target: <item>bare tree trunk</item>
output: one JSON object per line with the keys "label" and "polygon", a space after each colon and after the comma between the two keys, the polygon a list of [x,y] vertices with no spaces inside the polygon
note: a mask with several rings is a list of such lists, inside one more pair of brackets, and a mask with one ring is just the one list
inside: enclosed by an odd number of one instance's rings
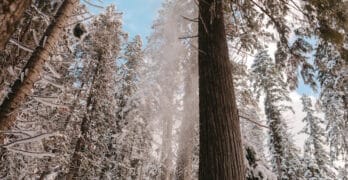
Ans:
{"label": "bare tree trunk", "polygon": [[223,0],[199,0],[199,10],[200,14],[199,19],[199,89],[200,125],[200,149],[199,180],[244,180],[245,176],[239,119],[236,104],[236,100],[234,92],[231,64],[229,61],[225,30],[223,10]]}
{"label": "bare tree trunk", "polygon": [[198,74],[197,70],[198,70],[197,54],[193,54],[188,61],[185,66],[186,70],[185,74],[185,85],[184,106],[184,117],[180,129],[178,153],[176,168],[176,180],[192,180],[192,168],[193,154],[195,131],[194,132],[195,126],[198,122],[198,98],[197,94],[198,86],[198,77],[197,79]]}
{"label": "bare tree trunk", "polygon": [[[34,86],[34,83],[40,79],[40,73],[42,72],[45,61],[49,58],[51,52],[53,52],[55,44],[60,38],[62,34],[63,29],[68,19],[72,14],[75,6],[78,2],[78,0],[65,0],[62,4],[55,16],[54,21],[50,24],[40,42],[40,46],[36,48],[32,55],[23,69],[21,73],[21,77],[17,79],[11,88],[11,91],[8,96],[3,102],[0,107],[0,131],[7,131],[12,126],[15,121],[16,117],[16,111],[26,100],[28,96],[32,94],[32,90]],[[4,135],[0,135],[0,144],[3,143]]]}
{"label": "bare tree trunk", "polygon": [[0,50],[2,50],[5,48],[6,44],[11,36],[15,31],[16,30],[16,26],[20,20],[23,16],[26,9],[30,6],[31,2],[31,0],[0,0],[0,35],[1,33],[0,40]]}

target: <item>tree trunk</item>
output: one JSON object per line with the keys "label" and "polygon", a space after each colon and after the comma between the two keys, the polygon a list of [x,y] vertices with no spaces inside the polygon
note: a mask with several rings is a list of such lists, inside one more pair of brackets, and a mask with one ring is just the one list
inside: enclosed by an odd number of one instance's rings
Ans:
{"label": "tree trunk", "polygon": [[15,31],[16,30],[16,26],[20,20],[23,16],[26,9],[30,6],[31,2],[31,0],[0,0],[0,35],[1,33],[0,40],[0,50],[4,49],[9,39]]}
{"label": "tree trunk", "polygon": [[[50,24],[40,42],[40,46],[36,48],[32,55],[23,69],[20,76],[11,87],[11,91],[8,96],[3,102],[0,107],[0,131],[7,131],[14,124],[16,117],[16,111],[26,100],[28,96],[32,94],[32,90],[34,86],[34,83],[40,79],[40,73],[42,72],[45,61],[49,58],[51,52],[53,54],[55,43],[59,40],[63,30],[64,26],[68,19],[72,14],[75,6],[78,2],[78,0],[65,0],[62,4],[55,16],[54,21]],[[3,143],[4,135],[0,135],[0,144]]]}
{"label": "tree trunk", "polygon": [[223,0],[200,0],[199,7],[200,16],[199,21],[199,95],[200,121],[200,146],[199,179],[202,180],[244,180],[245,176],[239,119],[234,91],[231,64],[229,60],[225,31],[223,12]]}
{"label": "tree trunk", "polygon": [[172,151],[172,139],[173,121],[171,116],[165,115],[163,119],[164,121],[163,133],[162,140],[162,144],[161,163],[161,172],[160,179],[163,180],[171,180],[172,172],[171,173],[172,167],[172,160],[173,156]]}
{"label": "tree trunk", "polygon": [[69,170],[66,176],[66,180],[72,180],[78,178],[79,170],[82,163],[82,158],[81,153],[82,153],[86,150],[87,142],[89,142],[89,139],[88,134],[92,120],[89,114],[95,110],[95,101],[93,91],[94,87],[97,87],[98,85],[96,78],[99,72],[100,67],[102,62],[101,63],[102,56],[101,58],[101,54],[99,54],[97,64],[94,71],[91,82],[91,84],[86,104],[86,111],[82,120],[80,128],[81,134],[81,135],[77,141],[75,148],[74,153],[71,159],[70,164]]}
{"label": "tree trunk", "polygon": [[185,66],[186,70],[185,85],[184,106],[184,117],[180,129],[178,153],[177,163],[176,168],[176,180],[192,180],[192,165],[193,157],[194,139],[196,134],[195,130],[195,126],[198,122],[198,100],[197,93],[198,85],[197,78],[198,74],[197,69],[198,71],[197,65],[198,67],[197,60],[197,54],[193,54],[188,61]]}

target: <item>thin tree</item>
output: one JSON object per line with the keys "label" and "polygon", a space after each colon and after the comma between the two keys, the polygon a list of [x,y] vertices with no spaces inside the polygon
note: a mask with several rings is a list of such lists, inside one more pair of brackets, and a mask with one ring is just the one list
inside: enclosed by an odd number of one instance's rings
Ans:
{"label": "thin tree", "polygon": [[[305,171],[306,178],[319,178],[330,179],[330,177],[333,173],[328,169],[329,158],[328,154],[325,149],[324,140],[325,136],[325,132],[323,128],[323,120],[315,115],[315,111],[314,111],[310,97],[306,96],[302,96],[301,98],[303,106],[303,110],[306,114],[302,121],[306,123],[303,132],[308,135],[308,137],[305,142],[305,146],[304,150],[305,154],[304,160],[307,161],[306,172]],[[332,175],[331,178],[335,178]]]}
{"label": "thin tree", "polygon": [[187,180],[192,179],[193,152],[194,146],[194,139],[197,134],[195,131],[195,126],[198,122],[198,99],[197,95],[198,83],[197,74],[198,76],[197,67],[197,54],[193,53],[188,57],[184,66],[185,70],[184,89],[183,105],[184,110],[183,119],[181,123],[180,129],[178,151],[176,169],[176,179],[181,180]]}
{"label": "thin tree", "polygon": [[116,150],[111,142],[116,144],[113,138],[119,136],[115,131],[118,126],[116,116],[116,109],[117,105],[115,95],[115,83],[114,79],[116,70],[116,60],[119,55],[122,34],[121,27],[121,14],[117,12],[115,6],[108,6],[106,11],[95,18],[88,26],[89,34],[86,38],[86,48],[84,52],[86,59],[94,63],[90,64],[94,67],[94,75],[86,78],[85,83],[89,83],[90,90],[87,96],[85,110],[80,127],[81,135],[77,141],[74,152],[70,162],[69,171],[66,176],[66,179],[82,178],[93,179],[98,177],[102,179],[114,176],[116,176],[115,169],[116,162],[114,155]]}
{"label": "thin tree", "polygon": [[82,119],[81,126],[80,125],[81,136],[77,141],[75,148],[74,153],[71,159],[69,170],[69,171],[66,177],[67,180],[71,180],[77,177],[78,177],[80,167],[83,161],[81,155],[84,151],[85,148],[86,150],[86,144],[90,141],[90,137],[88,135],[92,121],[91,117],[89,117],[92,112],[96,109],[95,103],[96,99],[94,98],[95,94],[93,92],[93,88],[99,86],[98,81],[99,80],[96,80],[98,74],[101,70],[100,65],[101,67],[102,59],[101,54],[97,54],[97,61],[93,77],[92,75],[91,86],[87,99],[86,106],[87,111]]}
{"label": "thin tree", "polygon": [[15,31],[16,30],[16,26],[20,20],[23,16],[26,9],[30,6],[31,2],[31,0],[19,0],[15,1],[1,0],[0,3],[0,35],[1,33],[0,40],[0,50],[4,49],[6,45],[6,44],[11,36]]}
{"label": "thin tree", "polygon": [[[12,126],[16,119],[16,111],[26,100],[28,96],[32,94],[32,90],[34,86],[34,83],[40,79],[40,74],[43,70],[44,64],[54,50],[54,46],[59,39],[62,33],[64,26],[73,12],[75,5],[79,2],[76,0],[64,0],[55,17],[54,20],[47,29],[45,33],[40,42],[40,46],[37,47],[33,53],[25,66],[22,71],[19,78],[15,81],[11,88],[11,92],[6,96],[8,96],[3,102],[0,106],[0,131],[6,131]],[[0,135],[0,143],[3,143],[4,135]]]}
{"label": "thin tree", "polygon": [[225,30],[223,9],[224,5],[222,0],[201,0],[199,4],[199,86],[200,146],[199,179],[204,180],[244,180],[245,176],[239,119],[234,91],[231,65],[229,61]]}
{"label": "thin tree", "polygon": [[289,135],[285,121],[281,113],[292,108],[285,105],[279,104],[283,102],[290,101],[287,85],[281,73],[274,63],[272,58],[268,55],[267,51],[263,50],[256,55],[254,63],[252,66],[252,71],[255,77],[254,84],[258,97],[259,97],[262,92],[265,94],[264,105],[267,122],[269,129],[268,133],[269,137],[269,148],[274,172],[276,173],[279,179],[298,179],[302,178],[302,169],[300,160],[298,156],[298,153]]}

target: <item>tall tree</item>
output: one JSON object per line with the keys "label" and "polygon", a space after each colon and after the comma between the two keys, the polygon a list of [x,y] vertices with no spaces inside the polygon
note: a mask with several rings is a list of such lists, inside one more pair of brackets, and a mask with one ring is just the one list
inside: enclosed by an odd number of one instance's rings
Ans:
{"label": "tall tree", "polygon": [[182,69],[181,67],[183,58],[186,54],[186,46],[180,41],[179,37],[186,35],[184,32],[185,28],[183,24],[184,18],[177,12],[181,10],[182,1],[171,1],[169,0],[164,3],[158,19],[155,22],[154,26],[154,31],[149,40],[147,51],[148,55],[147,70],[151,71],[147,80],[148,87],[144,89],[147,94],[148,101],[152,102],[153,108],[149,109],[150,118],[156,121],[161,130],[159,146],[159,165],[161,166],[159,172],[160,179],[164,179],[173,178],[175,172],[174,165],[174,149],[175,141],[174,130],[175,120],[181,118],[181,115],[178,107],[179,106],[178,96],[181,96],[182,87],[178,85],[181,81]]}
{"label": "tall tree", "polygon": [[200,143],[199,179],[204,180],[231,180],[229,179],[241,180],[245,180],[245,174],[243,160],[243,152],[242,148],[240,127],[238,113],[234,91],[231,65],[229,61],[224,22],[224,1],[220,0],[201,0],[199,4],[199,26],[198,30],[199,58],[199,89]]}
{"label": "tall tree", "polygon": [[179,180],[187,180],[192,179],[193,175],[193,164],[194,142],[197,132],[195,131],[195,127],[198,122],[198,77],[197,57],[195,52],[190,52],[192,53],[188,56],[184,65],[185,73],[184,81],[183,112],[183,118],[180,127],[177,157],[177,161],[176,178]]}
{"label": "tall tree", "polygon": [[232,60],[233,66],[233,75],[239,116],[241,120],[241,129],[243,144],[246,169],[246,179],[263,179],[261,178],[270,179],[275,179],[275,174],[271,171],[265,157],[264,146],[265,148],[264,140],[266,136],[265,135],[263,130],[267,128],[261,121],[260,116],[257,100],[254,95],[252,89],[252,76],[242,58],[237,58],[237,56]]}
{"label": "tall tree", "polygon": [[319,179],[323,178],[326,179],[331,178],[335,178],[329,176],[333,174],[329,171],[328,165],[329,161],[329,157],[325,149],[324,143],[325,133],[324,129],[322,128],[323,124],[323,120],[314,115],[315,112],[312,105],[312,100],[307,96],[301,97],[303,107],[303,111],[306,115],[303,120],[306,124],[303,130],[304,133],[308,135],[308,137],[305,142],[305,147],[304,152],[305,150],[304,158],[307,162],[307,166],[305,174],[305,178],[315,178]]}
{"label": "tall tree", "polygon": [[[11,127],[15,121],[16,111],[32,92],[33,87],[35,82],[40,79],[40,73],[42,72],[45,61],[49,58],[50,54],[54,52],[54,46],[57,40],[59,40],[62,31],[69,18],[72,14],[74,9],[78,2],[77,0],[65,0],[62,4],[57,13],[54,20],[47,29],[45,33],[40,42],[40,46],[36,48],[25,66],[22,71],[19,78],[17,79],[11,87],[11,91],[4,100],[0,106],[0,131],[6,131]],[[0,135],[0,143],[3,143],[4,135]]]}
{"label": "tall tree", "polygon": [[272,58],[269,57],[267,51],[263,50],[258,53],[252,66],[253,71],[255,78],[254,86],[259,97],[262,91],[265,95],[264,104],[267,121],[269,128],[269,146],[272,159],[272,163],[274,171],[277,175],[278,179],[297,179],[302,178],[302,171],[301,163],[295,148],[287,130],[287,126],[283,118],[281,113],[285,110],[289,109],[289,107],[279,104],[283,101],[290,101],[288,93],[287,86],[281,73],[273,62]]}
{"label": "tall tree", "polygon": [[25,11],[31,4],[31,0],[16,1],[6,0],[1,0],[0,5],[0,35],[1,33],[0,42],[0,50],[2,50],[5,48],[6,44],[11,36],[14,32],[18,23],[23,16],[25,12]]}
{"label": "tall tree", "polygon": [[114,154],[116,154],[115,149],[111,146],[109,146],[112,141],[113,137],[117,136],[116,130],[118,126],[116,119],[116,111],[117,105],[115,96],[116,90],[116,86],[114,81],[116,69],[116,60],[119,55],[122,34],[121,27],[121,19],[120,14],[116,11],[115,6],[108,6],[106,11],[95,18],[88,26],[89,34],[86,38],[86,43],[84,51],[87,62],[91,62],[94,72],[92,76],[87,78],[85,82],[89,85],[89,91],[85,101],[85,110],[80,125],[81,134],[75,145],[74,152],[71,158],[69,171],[66,175],[66,179],[83,178],[103,178],[116,176],[113,168],[115,160]]}
{"label": "tall tree", "polygon": [[146,177],[147,166],[149,163],[149,152],[151,148],[151,140],[152,140],[149,129],[149,119],[146,119],[144,115],[144,106],[141,102],[143,98],[141,93],[142,91],[139,87],[142,77],[141,69],[144,64],[144,54],[143,54],[141,37],[137,35],[132,41],[128,42],[125,48],[123,58],[119,59],[118,73],[120,78],[117,82],[117,86],[118,86],[116,95],[118,104],[117,119],[119,125],[120,135],[125,141],[121,141],[117,139],[108,146],[115,146],[117,161],[117,177],[129,177],[132,179],[142,179]]}

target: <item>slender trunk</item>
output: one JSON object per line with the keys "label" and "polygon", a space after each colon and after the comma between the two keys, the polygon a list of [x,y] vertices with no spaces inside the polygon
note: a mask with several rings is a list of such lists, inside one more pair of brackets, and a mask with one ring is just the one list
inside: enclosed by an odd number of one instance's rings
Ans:
{"label": "slender trunk", "polygon": [[198,123],[198,97],[196,97],[197,93],[198,86],[197,78],[198,74],[197,69],[197,56],[192,56],[189,60],[185,67],[186,69],[185,85],[184,106],[184,117],[180,129],[179,145],[177,162],[176,167],[176,180],[192,180],[192,171],[193,151],[194,145],[195,131],[194,131],[196,123]]}
{"label": "slender trunk", "polygon": [[98,87],[98,80],[96,80],[96,77],[99,71],[101,63],[101,58],[102,60],[101,54],[99,54],[98,61],[93,74],[92,79],[91,85],[87,99],[86,107],[86,111],[81,123],[80,129],[81,133],[81,135],[78,140],[75,146],[75,150],[73,155],[71,159],[69,170],[66,176],[66,180],[72,180],[77,178],[78,176],[80,167],[82,163],[82,158],[81,153],[83,153],[86,149],[87,144],[89,140],[88,134],[92,120],[90,116],[90,112],[93,112],[95,109],[95,99],[92,97],[94,96],[93,91],[94,87]]}
{"label": "slender trunk", "polygon": [[4,49],[9,39],[15,31],[16,30],[16,26],[20,20],[23,16],[26,9],[30,6],[31,2],[31,0],[0,0],[0,35],[1,33],[0,40],[0,50]]}
{"label": "slender trunk", "polygon": [[173,159],[172,150],[172,135],[173,125],[172,118],[169,116],[164,116],[164,124],[162,141],[162,145],[161,164],[161,172],[160,179],[163,180],[170,180],[172,172],[171,173],[172,163],[172,157]]}
{"label": "slender trunk", "polygon": [[[16,111],[26,100],[28,96],[32,94],[32,90],[34,86],[34,83],[40,79],[40,74],[43,70],[43,67],[45,62],[53,52],[55,44],[60,38],[62,34],[63,28],[69,17],[72,15],[74,8],[78,1],[76,0],[65,0],[62,4],[57,13],[53,21],[46,31],[40,42],[40,46],[36,48],[32,55],[23,69],[21,73],[21,77],[15,81],[8,96],[3,102],[0,106],[0,131],[7,131],[14,124],[16,117]],[[3,143],[4,135],[0,135],[0,144]]]}
{"label": "slender trunk", "polygon": [[245,180],[245,173],[243,159],[243,153],[239,120],[234,91],[231,64],[229,61],[227,44],[226,39],[223,12],[223,0],[200,0],[199,7],[200,16],[199,21],[199,98],[200,120],[200,149],[199,180]]}

